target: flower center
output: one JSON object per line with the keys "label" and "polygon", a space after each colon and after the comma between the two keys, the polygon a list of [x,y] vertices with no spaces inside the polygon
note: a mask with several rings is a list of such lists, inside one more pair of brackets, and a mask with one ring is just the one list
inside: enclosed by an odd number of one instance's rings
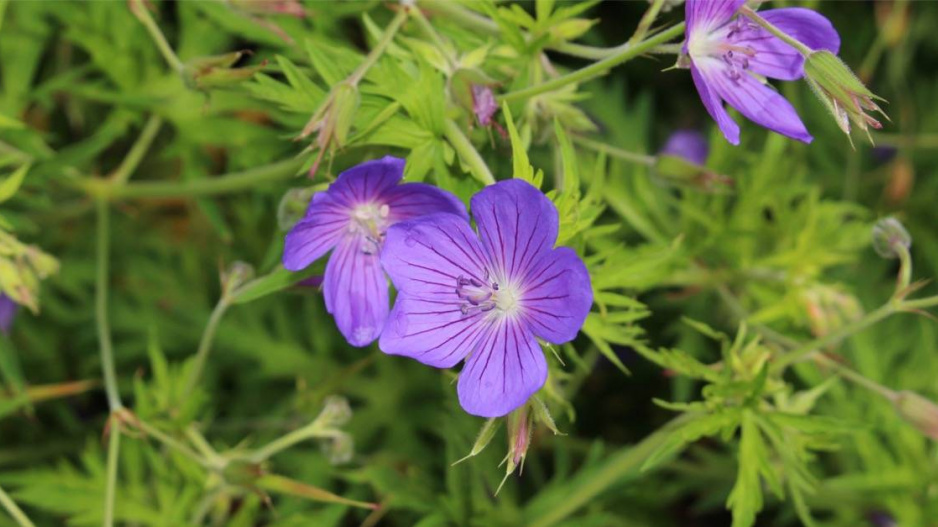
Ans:
{"label": "flower center", "polygon": [[520,305],[520,294],[515,287],[502,287],[495,281],[491,279],[487,270],[482,281],[472,277],[468,278],[462,275],[457,278],[455,291],[457,295],[463,302],[459,309],[465,315],[477,312],[486,312],[496,309],[506,314],[510,314],[516,311]]}
{"label": "flower center", "polygon": [[714,30],[693,35],[688,42],[687,50],[691,57],[698,60],[709,57],[721,60],[726,66],[726,74],[732,81],[738,81],[745,70],[750,69],[750,60],[757,55],[756,49],[748,45],[740,44],[741,40],[754,38],[761,30],[760,26],[740,16],[727,24]]}
{"label": "flower center", "polygon": [[355,206],[351,212],[351,220],[349,224],[349,232],[363,235],[362,252],[369,254],[375,254],[379,251],[390,222],[389,218],[390,210],[388,204],[376,203],[372,202]]}

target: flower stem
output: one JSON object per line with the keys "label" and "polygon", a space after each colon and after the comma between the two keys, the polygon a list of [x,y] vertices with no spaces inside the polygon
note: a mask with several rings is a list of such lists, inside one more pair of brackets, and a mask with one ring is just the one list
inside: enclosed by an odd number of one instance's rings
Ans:
{"label": "flower stem", "polygon": [[254,452],[250,457],[250,461],[260,463],[266,460],[280,452],[308,439],[315,438],[334,437],[338,432],[323,427],[319,422],[314,420],[314,421],[279,438],[272,441],[263,447]]}
{"label": "flower stem", "polygon": [[165,446],[174,450],[191,459],[200,465],[207,468],[219,468],[223,462],[216,458],[208,459],[201,456],[186,445],[178,440],[166,434],[157,428],[134,416],[128,420],[135,428],[141,431],[147,436],[157,440]]}
{"label": "flower stem", "polygon": [[653,0],[653,1],[641,19],[637,27],[635,32],[628,42],[629,45],[639,42],[643,39],[654,22],[665,2],[665,0]]}
{"label": "flower stem", "polygon": [[752,20],[772,34],[790,45],[806,57],[814,51],[796,39],[787,34],[763,18],[753,9],[745,5],[740,8],[739,13]]}
{"label": "flower stem", "polygon": [[860,319],[844,326],[838,330],[811,342],[804,344],[780,357],[772,366],[773,370],[779,371],[801,360],[811,353],[836,344],[897,312],[897,303],[890,302],[884,305]]}
{"label": "flower stem", "polygon": [[27,516],[2,488],[0,488],[0,504],[9,514],[20,527],[36,527]]}
{"label": "flower stem", "polygon": [[124,185],[108,185],[103,187],[96,181],[85,182],[86,191],[90,193],[101,193],[105,198],[116,199],[146,199],[179,198],[185,197],[192,198],[210,195],[230,193],[254,188],[265,183],[282,180],[295,176],[304,163],[304,159],[294,158],[288,160],[216,177],[180,182],[159,181],[149,182],[130,182]]}
{"label": "flower stem", "polygon": [[124,184],[136,169],[143,157],[149,149],[159,130],[162,124],[162,119],[158,116],[154,114],[149,119],[145,125],[140,135],[120,165],[114,172],[111,177],[113,183],[119,185]]}
{"label": "flower stem", "polygon": [[899,396],[898,393],[870,379],[838,362],[820,353],[816,353],[811,357],[815,363],[821,366],[832,370],[841,377],[880,395],[891,402],[896,402]]}
{"label": "flower stem", "polygon": [[632,152],[583,137],[574,135],[571,138],[573,142],[592,150],[604,153],[612,157],[623,160],[643,165],[654,166],[657,158],[654,156]]}
{"label": "flower stem", "polygon": [[194,360],[194,364],[187,378],[182,394],[182,400],[188,398],[200,378],[206,362],[218,325],[229,305],[228,296],[224,293],[213,310],[209,320],[202,335]]}
{"label": "flower stem", "polygon": [[353,72],[346,81],[355,87],[367,73],[367,72],[377,61],[391,42],[397,32],[408,16],[408,9],[400,9],[385,30],[380,39],[368,54],[365,59]]}
{"label": "flower stem", "polygon": [[496,182],[495,178],[478,152],[456,123],[453,120],[449,119],[445,121],[443,133],[445,137],[456,151],[460,157],[468,166],[471,174],[478,180],[485,185],[490,185]]}
{"label": "flower stem", "polygon": [[508,102],[526,99],[536,95],[552,91],[567,85],[586,81],[604,75],[613,67],[628,61],[661,45],[683,33],[686,24],[682,22],[654,36],[634,45],[627,45],[619,47],[615,53],[584,68],[572,72],[566,75],[552,79],[546,82],[504,94],[498,97],[499,102]]}
{"label": "flower stem", "polygon": [[117,411],[123,407],[118,390],[112,347],[108,315],[109,246],[110,236],[110,213],[109,204],[104,199],[97,199],[97,243],[96,294],[95,298],[97,331],[99,340],[101,359],[106,391],[110,411]]}
{"label": "flower stem", "polygon": [[116,492],[119,446],[120,444],[120,428],[112,416],[112,425],[110,430],[107,463],[104,518],[103,523],[104,527],[112,527],[114,524],[114,512]]}
{"label": "flower stem", "polygon": [[900,263],[900,269],[897,278],[896,292],[894,296],[898,298],[901,295],[905,294],[911,282],[912,264],[911,256],[908,247],[901,243],[894,243],[892,247],[899,259]]}
{"label": "flower stem", "polygon": [[130,0],[129,4],[132,12],[139,21],[144,25],[165,59],[172,69],[179,73],[183,72],[184,66],[167,41],[164,35],[148,11],[146,6],[142,0]]}

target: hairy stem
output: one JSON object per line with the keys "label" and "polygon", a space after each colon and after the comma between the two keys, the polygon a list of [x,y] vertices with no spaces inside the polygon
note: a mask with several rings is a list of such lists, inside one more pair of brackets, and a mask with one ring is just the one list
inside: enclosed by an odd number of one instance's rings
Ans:
{"label": "hairy stem", "polygon": [[116,420],[112,417],[108,447],[105,497],[104,516],[103,523],[104,527],[112,527],[114,524],[114,509],[115,503],[118,466],[118,460],[120,441],[120,428],[117,424]]}
{"label": "hairy stem", "polygon": [[579,83],[604,75],[613,67],[628,61],[657,47],[682,34],[686,25],[683,22],[637,44],[620,47],[616,53],[583,68],[539,84],[504,94],[498,97],[499,102],[508,102],[527,99],[533,96],[552,91],[570,84]]}
{"label": "hairy stem", "polygon": [[2,506],[20,527],[36,527],[27,516],[2,488],[0,488],[0,506]]}
{"label": "hairy stem", "polygon": [[278,453],[306,440],[314,438],[320,438],[333,437],[340,433],[335,430],[325,428],[317,421],[313,421],[312,423],[288,433],[281,437],[272,441],[263,447],[254,452],[250,457],[251,461],[257,463],[263,462]]}
{"label": "hairy stem", "polygon": [[753,9],[745,5],[740,8],[739,13],[752,20],[772,34],[793,47],[801,54],[806,57],[812,53],[813,51],[801,42],[787,34],[763,18]]}
{"label": "hairy stem", "polygon": [[194,364],[186,380],[182,394],[182,400],[186,399],[194,389],[203,371],[218,326],[229,305],[227,294],[223,293],[222,297],[218,302],[213,310],[202,336],[194,360]]}
{"label": "hairy stem", "polygon": [[158,116],[154,114],[149,119],[145,125],[140,135],[118,168],[112,174],[111,179],[115,184],[120,185],[125,183],[136,169],[144,156],[149,149],[159,130],[162,124],[162,119]]}
{"label": "hairy stem", "polygon": [[97,242],[96,293],[95,298],[97,331],[99,340],[101,360],[107,398],[111,411],[117,411],[123,407],[118,390],[108,315],[109,253],[110,231],[110,212],[109,205],[105,200],[99,199],[95,202],[97,206]]}
{"label": "hairy stem", "polygon": [[653,0],[653,1],[643,16],[638,25],[635,32],[628,42],[629,45],[639,42],[645,37],[661,10],[666,0]]}
{"label": "hairy stem", "polygon": [[135,16],[145,27],[166,61],[176,72],[181,73],[184,68],[183,64],[167,41],[164,35],[156,23],[151,16],[143,0],[130,0],[129,4],[132,12]]}
{"label": "hairy stem", "polygon": [[486,185],[494,184],[496,180],[480,155],[456,123],[452,120],[447,120],[444,125],[444,136],[456,151],[459,156],[468,166],[471,174],[482,183]]}
{"label": "hairy stem", "polygon": [[368,54],[365,59],[353,72],[347,80],[352,86],[356,86],[367,73],[367,72],[378,60],[392,41],[397,32],[408,17],[408,9],[400,9],[385,30],[380,39]]}
{"label": "hairy stem", "polygon": [[632,152],[613,146],[583,137],[574,135],[571,138],[573,142],[594,151],[604,153],[611,157],[647,166],[654,166],[656,161],[656,157],[650,155]]}

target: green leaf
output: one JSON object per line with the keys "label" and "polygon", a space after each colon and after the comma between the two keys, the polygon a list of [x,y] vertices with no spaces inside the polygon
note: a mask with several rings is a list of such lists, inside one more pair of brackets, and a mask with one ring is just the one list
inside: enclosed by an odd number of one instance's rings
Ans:
{"label": "green leaf", "polygon": [[507,103],[503,103],[503,113],[505,117],[509,134],[512,149],[513,171],[513,178],[521,179],[526,181],[537,188],[541,187],[543,180],[543,174],[539,169],[536,174],[535,171],[529,160],[526,150],[515,126],[509,107]]}
{"label": "green leaf", "polygon": [[21,185],[31,166],[32,165],[26,164],[21,166],[3,180],[0,184],[0,203],[8,200],[13,197]]}

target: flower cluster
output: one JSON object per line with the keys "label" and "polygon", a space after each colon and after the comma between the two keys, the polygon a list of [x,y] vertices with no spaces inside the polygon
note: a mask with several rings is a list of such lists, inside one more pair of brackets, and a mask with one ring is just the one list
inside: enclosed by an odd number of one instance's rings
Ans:
{"label": "flower cluster", "polygon": [[[455,196],[432,186],[416,183],[399,184],[403,176],[404,160],[388,157],[345,170],[325,192],[314,195],[304,218],[287,233],[283,261],[286,269],[300,270],[333,249],[326,269],[323,290],[327,308],[351,345],[364,346],[379,338],[379,348],[387,354],[405,356],[438,368],[449,368],[466,359],[457,387],[461,406],[472,415],[490,417],[503,416],[525,403],[547,380],[547,364],[538,339],[559,345],[575,338],[593,303],[589,272],[573,249],[555,246],[559,225],[558,213],[552,202],[532,185],[519,179],[502,181],[482,190],[471,199],[470,206],[478,231],[472,229],[465,208]],[[392,310],[388,309],[389,300],[386,274],[399,292]]]}

